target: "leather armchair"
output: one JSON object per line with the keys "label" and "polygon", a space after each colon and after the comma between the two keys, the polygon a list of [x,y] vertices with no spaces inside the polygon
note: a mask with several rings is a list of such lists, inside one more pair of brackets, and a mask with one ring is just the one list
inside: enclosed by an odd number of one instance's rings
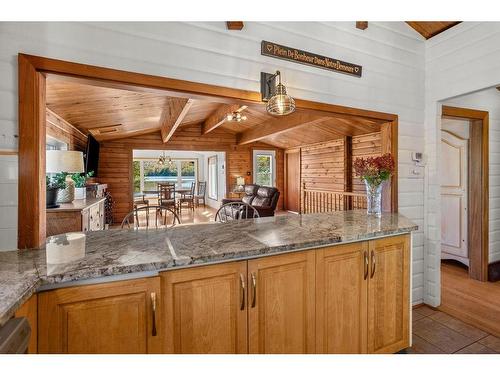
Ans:
{"label": "leather armchair", "polygon": [[234,202],[243,202],[249,204],[255,208],[259,213],[259,217],[266,217],[273,216],[276,209],[280,194],[277,188],[261,186],[254,184],[249,185],[245,185],[244,188],[245,195],[240,199],[223,199],[223,204]]}

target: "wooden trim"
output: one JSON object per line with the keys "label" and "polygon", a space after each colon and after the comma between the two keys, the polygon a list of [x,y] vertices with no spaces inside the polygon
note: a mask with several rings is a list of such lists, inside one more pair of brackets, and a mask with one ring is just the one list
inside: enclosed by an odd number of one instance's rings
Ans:
{"label": "wooden trim", "polygon": [[161,129],[160,128],[163,143],[167,143],[183,120],[189,111],[189,110],[193,103],[193,100],[189,99],[176,99],[169,102],[167,106],[164,110],[162,114]]}
{"label": "wooden trim", "polygon": [[244,26],[244,22],[242,21],[226,21],[226,26],[228,30],[242,30]]}
{"label": "wooden trim", "polygon": [[14,155],[18,155],[18,151],[14,150],[0,150],[0,156]]}
{"label": "wooden trim", "polygon": [[[239,104],[252,103],[264,106],[261,100],[260,92],[256,92],[157,76],[65,61],[20,53],[18,57],[19,67],[19,119],[20,141],[19,152],[20,164],[24,167],[19,169],[18,247],[23,248],[37,248],[45,243],[45,184],[39,182],[45,179],[45,79],[47,75],[60,79],[73,80],[97,86],[120,88],[134,91],[159,92],[190,99],[216,100],[221,103]],[[378,121],[392,122],[397,136],[397,115],[299,99],[295,100],[297,109],[307,109],[313,111],[320,116],[355,116]],[[392,180],[392,209],[397,212],[397,177]],[[397,152],[393,155],[397,157]]]}
{"label": "wooden trim", "polygon": [[[297,205],[298,209],[298,213],[301,213],[301,203],[302,199],[301,188],[301,166],[302,162],[301,157],[301,148],[294,148],[290,149],[284,150],[284,174],[283,205],[284,209],[288,210],[288,207],[286,207],[287,202],[288,190],[288,161],[287,154],[295,153],[299,153],[299,177],[297,182],[298,200]],[[294,211],[289,211],[292,212]]]}
{"label": "wooden trim", "polygon": [[[353,161],[352,154],[352,137],[347,135],[344,139],[344,192],[352,192],[353,173],[352,168]],[[352,209],[352,202],[348,199],[344,199],[344,206],[347,210]]]}
{"label": "wooden trim", "polygon": [[469,207],[468,224],[470,257],[469,274],[470,278],[482,281],[488,281],[489,236],[489,113],[486,111],[446,106],[442,106],[442,117],[446,118],[465,119],[470,121],[470,141],[469,168]]}
{"label": "wooden trim", "polygon": [[368,21],[356,21],[356,28],[362,30],[364,30],[368,28]]}
{"label": "wooden trim", "polygon": [[18,107],[19,123],[19,158],[18,179],[18,248],[37,248],[45,243],[46,223],[46,215],[45,208],[46,204],[45,187],[45,156],[46,130],[45,76],[37,70],[30,59],[23,55],[18,55],[18,76],[19,103]]}

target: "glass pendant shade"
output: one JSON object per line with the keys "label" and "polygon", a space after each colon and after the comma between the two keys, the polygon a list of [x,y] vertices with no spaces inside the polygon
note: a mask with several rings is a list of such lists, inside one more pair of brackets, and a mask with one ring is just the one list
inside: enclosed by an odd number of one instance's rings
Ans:
{"label": "glass pendant shade", "polygon": [[276,86],[276,93],[268,101],[266,107],[267,112],[273,115],[277,115],[281,116],[291,114],[295,109],[295,103],[293,98],[287,94],[285,86],[280,83]]}

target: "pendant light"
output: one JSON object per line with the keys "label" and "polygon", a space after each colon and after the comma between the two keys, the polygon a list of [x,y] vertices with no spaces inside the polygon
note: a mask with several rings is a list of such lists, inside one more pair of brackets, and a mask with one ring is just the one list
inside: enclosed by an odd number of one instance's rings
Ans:
{"label": "pendant light", "polygon": [[[158,160],[158,164],[163,165],[167,162],[167,155],[166,157],[164,150],[161,156],[160,156]],[[171,158],[172,157],[168,157],[168,166],[171,167],[173,166],[173,162]]]}
{"label": "pendant light", "polygon": [[[266,77],[266,89],[272,94],[269,98],[267,102],[266,109],[269,114],[273,115],[282,116],[287,115],[295,111],[295,104],[294,100],[291,96],[287,94],[285,86],[281,82],[281,75],[280,71],[276,71],[275,75],[270,75]],[[274,83],[275,87],[270,86]],[[265,100],[264,95],[263,98]],[[277,78],[277,85],[276,83]]]}

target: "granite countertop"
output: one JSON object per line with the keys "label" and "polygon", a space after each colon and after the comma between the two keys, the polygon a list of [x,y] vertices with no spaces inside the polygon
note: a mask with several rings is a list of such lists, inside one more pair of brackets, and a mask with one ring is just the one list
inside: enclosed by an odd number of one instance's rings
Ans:
{"label": "granite countertop", "polygon": [[409,232],[418,229],[416,225],[400,214],[384,213],[381,218],[368,217],[363,209],[319,214],[277,216],[222,224],[217,223],[182,226],[167,229],[127,230],[116,229],[82,233],[70,233],[49,237],[45,247],[39,250],[29,250],[0,252],[0,325],[4,324],[7,320],[39,287],[81,280],[151,271],[156,272],[173,268],[257,257],[279,253],[363,240]]}
{"label": "granite countertop", "polygon": [[96,204],[106,199],[105,197],[97,198],[87,197],[89,198],[75,200],[70,203],[62,203],[56,208],[49,208],[45,210],[48,212],[72,211],[80,211],[86,208]]}

